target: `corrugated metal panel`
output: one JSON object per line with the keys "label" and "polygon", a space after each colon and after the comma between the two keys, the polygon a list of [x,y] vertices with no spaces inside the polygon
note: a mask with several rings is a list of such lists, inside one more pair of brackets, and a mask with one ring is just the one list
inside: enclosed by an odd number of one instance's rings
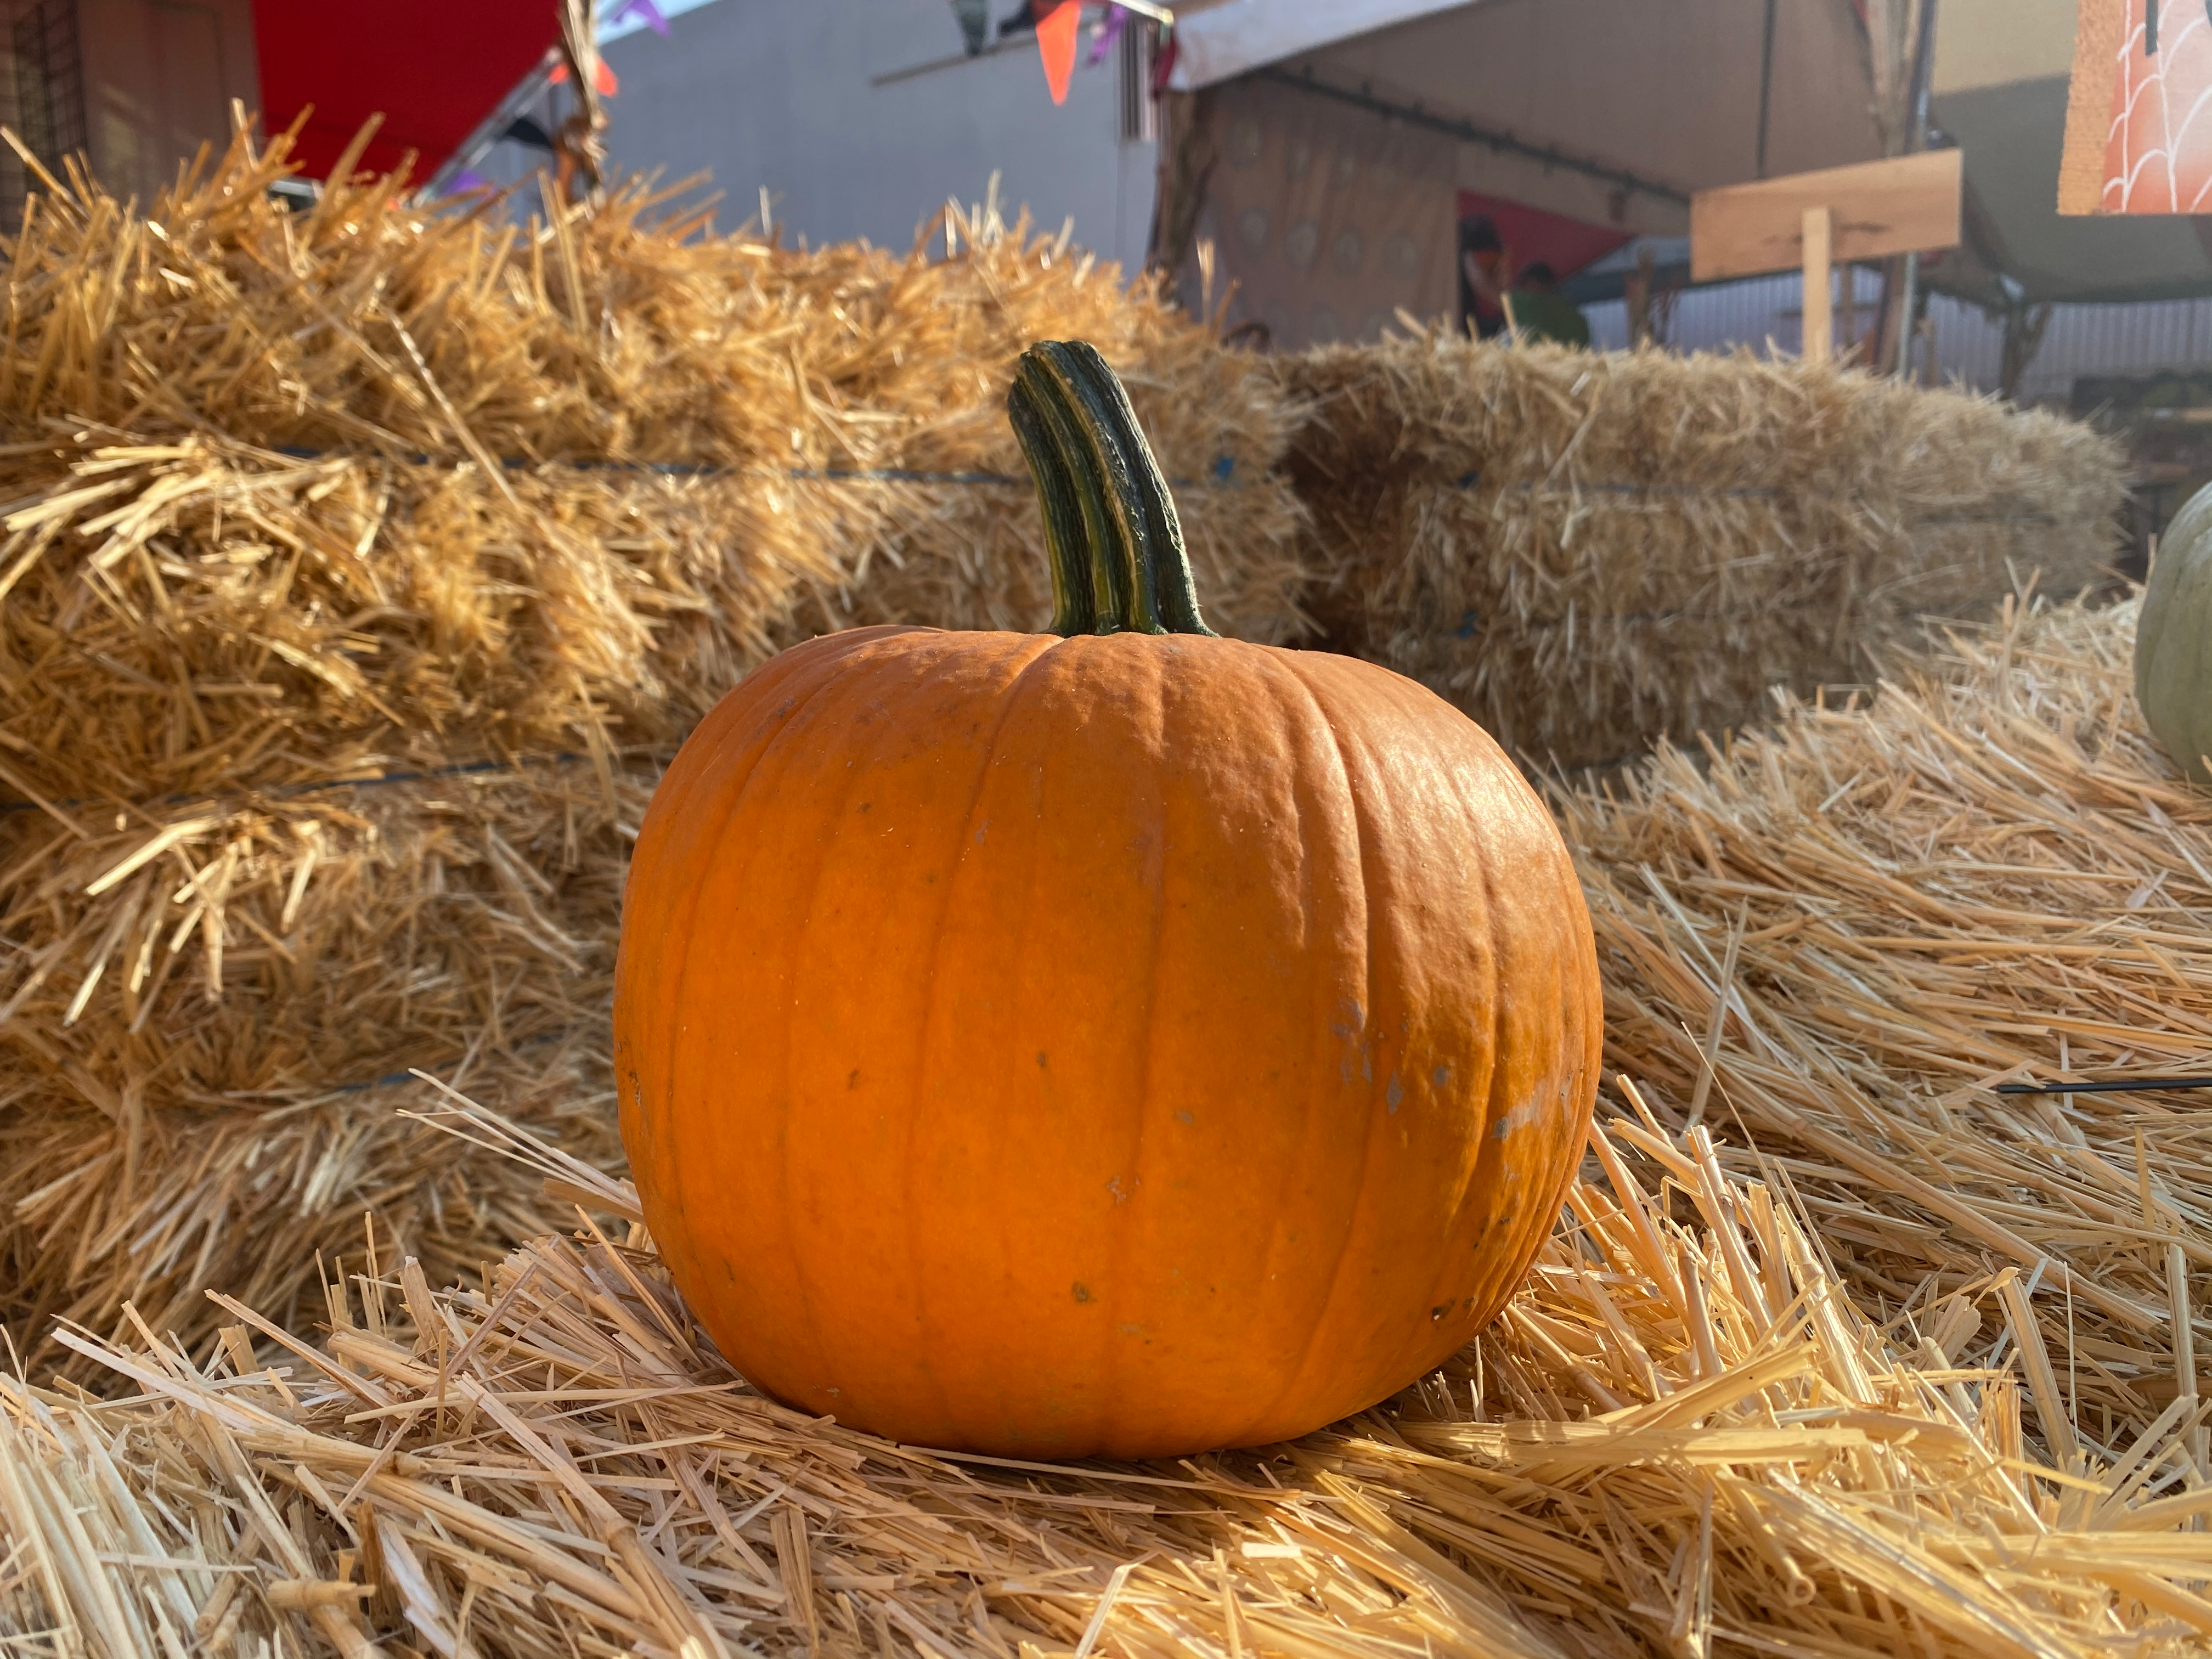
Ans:
{"label": "corrugated metal panel", "polygon": [[[2212,366],[2212,298],[2110,306],[2078,305],[2057,307],[2019,391],[2023,400],[2066,397],[2078,376],[2141,374]],[[1786,274],[1687,290],[1677,301],[1667,341],[1674,350],[1727,352],[1742,347],[1796,354],[1802,345],[1799,279]],[[1984,393],[1998,390],[2002,371],[2002,327],[1975,307],[1939,295],[1930,300],[1941,377]],[[1625,303],[1610,301],[1586,307],[1595,345],[1618,349],[1628,343]],[[1856,288],[1863,328],[1870,324],[1881,287],[1876,272],[1859,270]]]}
{"label": "corrugated metal panel", "polygon": [[2118,306],[2058,307],[2045,335],[2041,349],[2023,379],[2022,396],[2064,396],[2076,375],[2133,374],[2197,367],[2212,362],[2212,300],[2201,299]]}
{"label": "corrugated metal panel", "polygon": [[[1787,355],[1797,355],[1802,343],[1801,288],[1798,277],[1786,274],[1710,285],[1683,291],[1677,299],[1665,335],[1669,348],[1680,352],[1730,352],[1746,346],[1763,355],[1770,343]],[[1626,302],[1612,301],[1586,308],[1595,341],[1615,347],[1626,345]],[[1856,270],[1854,290],[1861,330],[1870,325],[1881,283],[1875,273]]]}
{"label": "corrugated metal panel", "polygon": [[[2002,368],[2002,328],[1991,321],[1978,308],[1938,295],[1929,299],[1928,313],[1934,325],[1939,377],[1947,383],[1963,385],[1980,392],[1993,392],[2001,387]],[[2055,332],[2059,320],[2054,316],[2051,329]]]}

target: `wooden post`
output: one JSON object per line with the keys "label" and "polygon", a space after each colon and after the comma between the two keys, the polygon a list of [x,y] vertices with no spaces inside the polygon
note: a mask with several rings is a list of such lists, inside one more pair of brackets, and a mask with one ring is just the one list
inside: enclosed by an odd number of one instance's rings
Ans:
{"label": "wooden post", "polygon": [[1826,205],[1804,209],[1802,215],[1802,359],[1808,362],[1827,362],[1832,351],[1832,211]]}
{"label": "wooden post", "polygon": [[1638,247],[1636,267],[1624,276],[1624,301],[1632,349],[1640,348],[1652,343],[1651,313],[1652,281],[1656,258],[1648,240]]}

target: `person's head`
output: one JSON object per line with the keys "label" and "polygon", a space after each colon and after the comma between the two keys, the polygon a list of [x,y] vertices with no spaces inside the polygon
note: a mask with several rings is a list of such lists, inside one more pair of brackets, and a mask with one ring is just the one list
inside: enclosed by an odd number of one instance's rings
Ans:
{"label": "person's head", "polygon": [[1458,225],[1458,247],[1462,258],[1471,253],[1486,270],[1493,269],[1504,255],[1503,240],[1493,221],[1487,215],[1475,214],[1462,219]]}
{"label": "person's head", "polygon": [[1558,280],[1553,270],[1547,262],[1536,261],[1523,267],[1519,276],[1519,287],[1531,291],[1547,292],[1556,288]]}

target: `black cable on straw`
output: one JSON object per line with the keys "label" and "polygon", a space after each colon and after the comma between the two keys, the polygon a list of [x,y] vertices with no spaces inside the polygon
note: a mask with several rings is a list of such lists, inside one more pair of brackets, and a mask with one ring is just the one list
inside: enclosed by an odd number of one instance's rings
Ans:
{"label": "black cable on straw", "polygon": [[2039,1085],[2010,1082],[1996,1085],[1996,1092],[2007,1095],[2043,1096],[2085,1093],[2117,1093],[2194,1090],[2212,1088],[2212,1076],[2197,1076]]}

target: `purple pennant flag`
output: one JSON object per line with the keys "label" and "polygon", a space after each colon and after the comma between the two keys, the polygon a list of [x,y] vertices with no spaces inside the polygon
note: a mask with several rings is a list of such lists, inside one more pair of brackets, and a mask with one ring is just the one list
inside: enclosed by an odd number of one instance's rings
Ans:
{"label": "purple pennant flag", "polygon": [[608,21],[618,23],[634,13],[639,16],[656,33],[664,38],[669,37],[670,30],[667,22],[653,0],[621,0]]}
{"label": "purple pennant flag", "polygon": [[1095,40],[1086,61],[1086,67],[1097,67],[1103,62],[1117,40],[1127,20],[1128,13],[1118,4],[1109,5],[1103,27]]}

